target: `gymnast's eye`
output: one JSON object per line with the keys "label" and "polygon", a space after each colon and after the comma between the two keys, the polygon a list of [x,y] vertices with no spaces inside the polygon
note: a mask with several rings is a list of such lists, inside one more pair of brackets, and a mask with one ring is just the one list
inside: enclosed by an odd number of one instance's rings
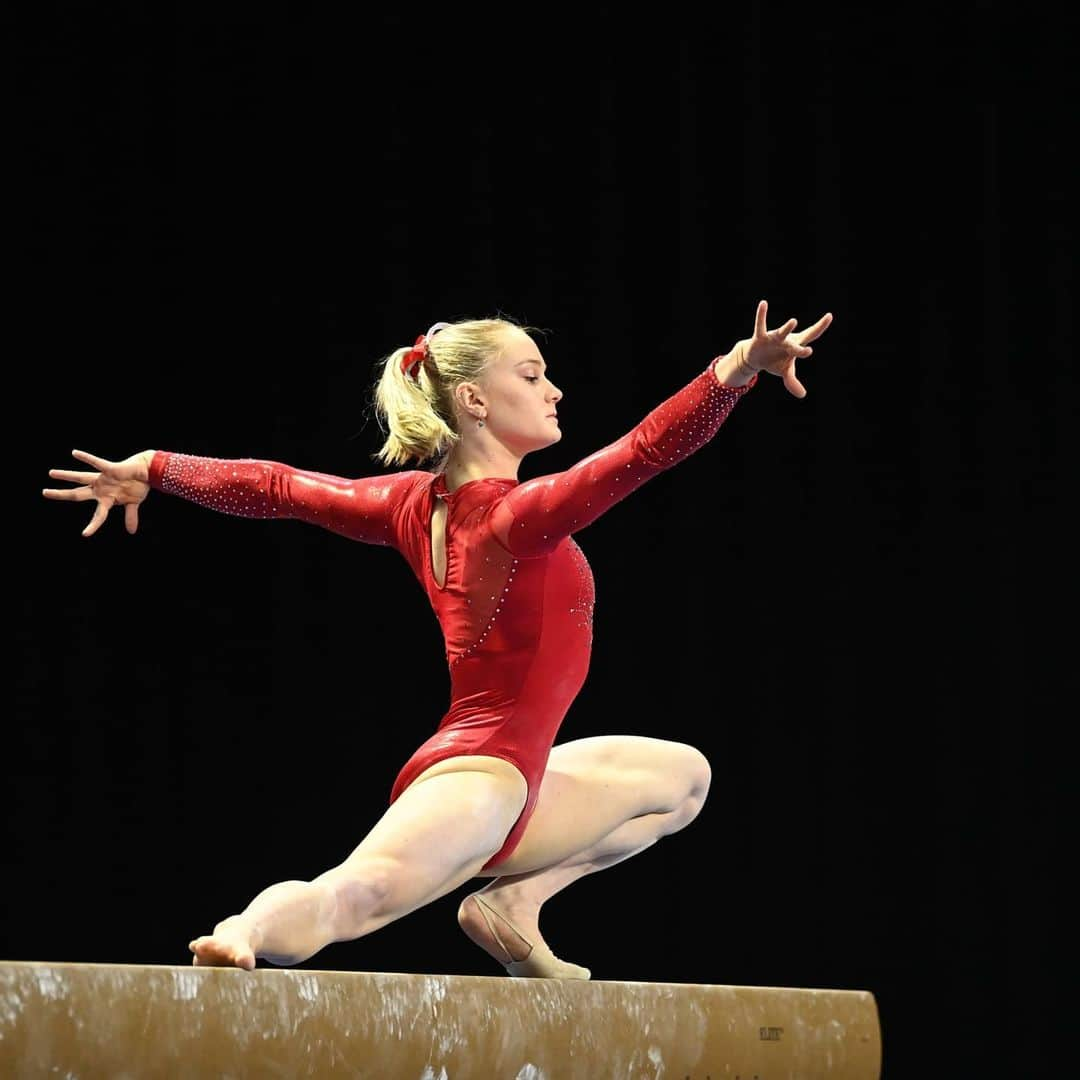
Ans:
{"label": "gymnast's eye", "polygon": [[527,381],[534,382],[539,381],[539,377],[534,375],[532,376],[525,376]]}

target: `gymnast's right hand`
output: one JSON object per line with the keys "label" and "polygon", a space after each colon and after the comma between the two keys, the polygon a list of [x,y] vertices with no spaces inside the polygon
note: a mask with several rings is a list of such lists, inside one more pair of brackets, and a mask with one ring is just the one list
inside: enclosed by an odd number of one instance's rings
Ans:
{"label": "gymnast's right hand", "polygon": [[50,469],[49,476],[55,479],[69,481],[80,486],[63,489],[43,488],[43,495],[47,498],[79,502],[94,499],[98,502],[92,519],[82,532],[83,537],[92,536],[102,524],[113,506],[123,506],[126,531],[134,535],[138,526],[138,507],[149,492],[149,466],[154,454],[152,450],[136,454],[120,462],[111,462],[77,449],[72,451],[72,456],[92,466],[97,472]]}

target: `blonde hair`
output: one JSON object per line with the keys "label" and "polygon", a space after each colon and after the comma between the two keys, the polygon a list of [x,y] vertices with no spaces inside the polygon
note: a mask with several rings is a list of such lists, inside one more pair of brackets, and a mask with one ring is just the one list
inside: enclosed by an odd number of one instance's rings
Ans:
{"label": "blonde hair", "polygon": [[413,369],[416,377],[402,370],[401,361],[412,346],[397,348],[379,362],[380,372],[374,390],[375,413],[380,427],[388,435],[383,445],[373,456],[388,466],[439,459],[440,463],[461,438],[454,402],[454,391],[460,383],[477,381],[489,363],[498,357],[505,344],[507,330],[526,332],[534,328],[523,326],[506,317],[493,317],[446,324],[428,340],[428,356]]}

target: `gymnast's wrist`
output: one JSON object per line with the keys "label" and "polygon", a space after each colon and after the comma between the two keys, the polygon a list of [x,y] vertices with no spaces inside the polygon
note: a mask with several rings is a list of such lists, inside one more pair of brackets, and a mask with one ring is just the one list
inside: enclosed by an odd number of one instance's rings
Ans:
{"label": "gymnast's wrist", "polygon": [[729,353],[717,357],[714,362],[713,371],[719,383],[730,388],[739,388],[748,386],[756,379],[757,372],[748,367],[746,363],[746,355],[745,342],[739,340]]}

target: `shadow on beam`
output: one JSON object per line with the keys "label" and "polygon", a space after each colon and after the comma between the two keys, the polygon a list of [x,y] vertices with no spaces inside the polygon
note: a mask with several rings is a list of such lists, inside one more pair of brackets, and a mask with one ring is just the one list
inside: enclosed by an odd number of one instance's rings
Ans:
{"label": "shadow on beam", "polygon": [[490,977],[265,969],[255,971],[151,965],[0,962],[0,1075],[7,1077],[188,1077],[301,1076],[431,1080],[586,1080],[643,1078],[673,1080],[813,1080],[820,1077],[878,1080],[881,1067],[880,1027],[875,1000],[870,992],[666,983],[533,980]]}

